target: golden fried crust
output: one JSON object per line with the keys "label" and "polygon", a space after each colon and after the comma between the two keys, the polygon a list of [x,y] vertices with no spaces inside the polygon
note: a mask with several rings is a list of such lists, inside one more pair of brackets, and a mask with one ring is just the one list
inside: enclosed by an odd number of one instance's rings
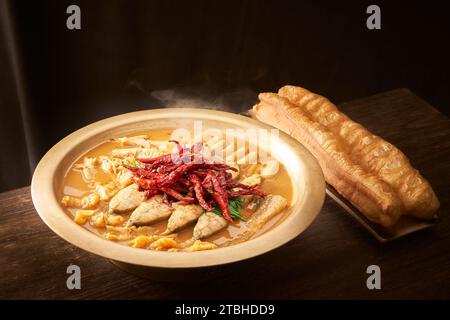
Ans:
{"label": "golden fried crust", "polygon": [[344,144],[322,124],[313,121],[305,111],[291,103],[285,98],[273,93],[263,93],[259,95],[261,102],[253,108],[255,116],[262,121],[278,128],[294,137],[307,147],[319,161],[327,181],[340,193],[351,202],[371,220],[386,227],[392,226],[398,219],[402,211],[402,204],[389,185],[381,180],[377,176],[367,172],[360,166],[354,163],[349,156]]}
{"label": "golden fried crust", "polygon": [[412,167],[407,157],[397,148],[380,137],[373,134],[361,125],[353,121],[337,109],[337,107],[324,97],[310,92],[303,88],[292,86],[285,86],[278,91],[279,95],[286,98],[298,108],[309,115],[312,121],[319,123],[325,127],[340,140],[347,150],[352,162],[360,166],[367,172],[375,175],[390,186],[402,202],[406,214],[425,219],[432,219],[439,206],[439,202],[429,183],[423,178],[417,170]]}

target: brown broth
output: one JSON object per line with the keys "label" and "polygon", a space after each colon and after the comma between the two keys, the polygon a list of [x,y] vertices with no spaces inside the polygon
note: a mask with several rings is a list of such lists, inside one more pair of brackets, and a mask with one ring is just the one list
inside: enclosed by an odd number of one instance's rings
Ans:
{"label": "brown broth", "polygon": [[[113,141],[109,141],[99,145],[86,153],[76,161],[66,174],[61,191],[61,196],[66,195],[79,198],[92,192],[95,188],[94,183],[85,180],[80,169],[75,168],[74,165],[83,163],[85,157],[97,157],[103,155],[110,155],[113,149],[122,148],[126,148]],[[292,186],[288,173],[281,163],[277,174],[271,178],[265,178],[260,186],[265,191],[283,196],[291,203],[292,199]],[[245,230],[245,222],[240,221],[236,221],[223,230],[204,240],[214,243],[219,246],[238,236]],[[147,132],[135,134],[137,135],[146,134],[150,140],[166,141],[170,139],[172,129],[167,129],[163,130],[154,130]],[[269,221],[255,236],[257,236],[265,232],[282,221],[287,214],[285,210]],[[94,180],[102,184],[110,181],[115,176],[102,170],[97,170]],[[191,238],[194,225],[177,232],[177,241],[182,242]],[[150,226],[153,234],[157,234],[161,233],[166,229],[167,220]],[[105,229],[93,227],[88,222],[83,226],[92,232],[102,237],[105,233]],[[108,202],[101,201],[98,207],[99,211],[107,210]],[[65,208],[66,213],[73,218],[77,209]],[[248,218],[252,213],[248,210],[244,209],[242,215]],[[245,175],[246,166],[240,166],[241,176]],[[127,218],[128,220],[129,214],[121,215]],[[121,241],[126,244],[128,241]]]}

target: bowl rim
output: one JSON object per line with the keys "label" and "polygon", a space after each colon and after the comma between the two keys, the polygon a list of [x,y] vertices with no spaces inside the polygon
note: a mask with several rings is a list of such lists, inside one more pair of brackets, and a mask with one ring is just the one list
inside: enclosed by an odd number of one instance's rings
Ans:
{"label": "bowl rim", "polygon": [[[51,148],[40,161],[35,170],[32,178],[31,189],[32,200],[38,214],[51,230],[68,242],[84,250],[106,258],[130,264],[160,268],[193,268],[213,266],[231,263],[251,258],[263,254],[281,246],[299,235],[312,223],[319,213],[325,199],[325,180],[321,169],[315,157],[299,142],[280,130],[279,139],[290,146],[308,169],[303,172],[303,179],[308,186],[303,192],[302,203],[299,209],[290,213],[284,221],[269,231],[250,240],[230,246],[211,250],[192,252],[178,252],[152,251],[129,247],[102,238],[83,227],[78,225],[66,214],[57,198],[57,191],[55,187],[55,176],[61,162],[75,146],[108,130],[121,126],[143,121],[167,118],[188,119],[198,119],[228,122],[234,125],[252,126],[258,128],[273,129],[272,127],[253,119],[232,113],[208,109],[190,108],[167,108],[138,111],[111,117],[90,124],[68,135]],[[309,217],[306,222],[302,215]],[[200,113],[202,116],[192,116]]]}

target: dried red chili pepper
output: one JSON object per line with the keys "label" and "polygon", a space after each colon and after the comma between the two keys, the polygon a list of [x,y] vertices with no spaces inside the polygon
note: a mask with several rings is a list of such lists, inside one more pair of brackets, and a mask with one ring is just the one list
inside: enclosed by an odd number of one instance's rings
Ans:
{"label": "dried red chili pepper", "polygon": [[[163,200],[162,200],[167,206],[172,207],[172,203],[170,202],[168,198],[167,193],[164,192],[163,195]],[[157,191],[159,191],[158,189]]]}
{"label": "dried red chili pepper", "polygon": [[162,186],[167,186],[175,182],[176,182],[177,179],[181,178],[183,174],[197,166],[197,164],[192,163],[188,163],[186,164],[182,164],[169,174],[166,178],[161,179],[159,182]]}
{"label": "dried red chili pepper", "polygon": [[144,198],[147,199],[148,199],[157,194],[158,194],[158,190],[146,190],[144,193]]}
{"label": "dried red chili pepper", "polygon": [[191,180],[190,182],[189,180],[185,178],[181,178],[178,180],[183,186],[188,187],[192,186]]}
{"label": "dried red chili pepper", "polygon": [[163,155],[158,157],[152,158],[142,158],[138,157],[136,160],[143,163],[149,164],[160,163],[164,163],[167,161],[173,162],[172,161],[172,155],[170,154],[166,154],[168,155]]}
{"label": "dried red chili pepper", "polygon": [[150,168],[146,170],[148,170],[150,169],[162,174],[170,172],[177,168],[179,166],[176,164],[171,163],[169,164],[161,164],[158,166],[154,168]]}
{"label": "dried red chili pepper", "polygon": [[174,190],[170,188],[166,187],[159,187],[158,189],[172,197],[176,199],[181,201],[191,203],[189,202],[193,202],[196,200],[192,197],[189,197],[181,195],[181,194]]}
{"label": "dried red chili pepper", "polygon": [[211,211],[213,208],[206,202],[204,198],[204,194],[202,184],[200,179],[197,175],[193,174],[189,174],[189,179],[192,183],[193,184],[196,197],[197,198],[200,205],[201,206],[207,211]]}
{"label": "dried red chili pepper", "polygon": [[267,193],[258,189],[240,189],[242,190],[232,191],[227,191],[227,195],[230,197],[236,197],[245,195],[249,195],[266,196],[267,194]]}
{"label": "dried red chili pepper", "polygon": [[163,177],[157,174],[159,173],[149,171],[141,168],[128,166],[128,165],[123,164],[123,166],[132,172],[133,172],[134,175],[138,177],[143,177],[151,179],[159,178]]}
{"label": "dried red chili pepper", "polygon": [[228,195],[222,187],[215,173],[211,170],[207,172],[209,177],[210,175],[210,179],[214,190],[212,194],[213,197],[220,209],[224,218],[229,221],[232,222],[232,221],[229,210],[228,203]]}

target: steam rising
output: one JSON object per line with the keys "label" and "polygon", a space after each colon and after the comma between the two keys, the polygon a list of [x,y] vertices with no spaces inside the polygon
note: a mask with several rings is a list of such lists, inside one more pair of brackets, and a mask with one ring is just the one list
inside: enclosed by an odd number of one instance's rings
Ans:
{"label": "steam rising", "polygon": [[257,101],[257,94],[249,89],[243,89],[236,91],[224,93],[218,93],[201,87],[199,88],[180,88],[160,90],[151,92],[151,96],[159,101],[163,107],[172,108],[203,108],[219,110],[238,113],[244,112],[251,108]]}

